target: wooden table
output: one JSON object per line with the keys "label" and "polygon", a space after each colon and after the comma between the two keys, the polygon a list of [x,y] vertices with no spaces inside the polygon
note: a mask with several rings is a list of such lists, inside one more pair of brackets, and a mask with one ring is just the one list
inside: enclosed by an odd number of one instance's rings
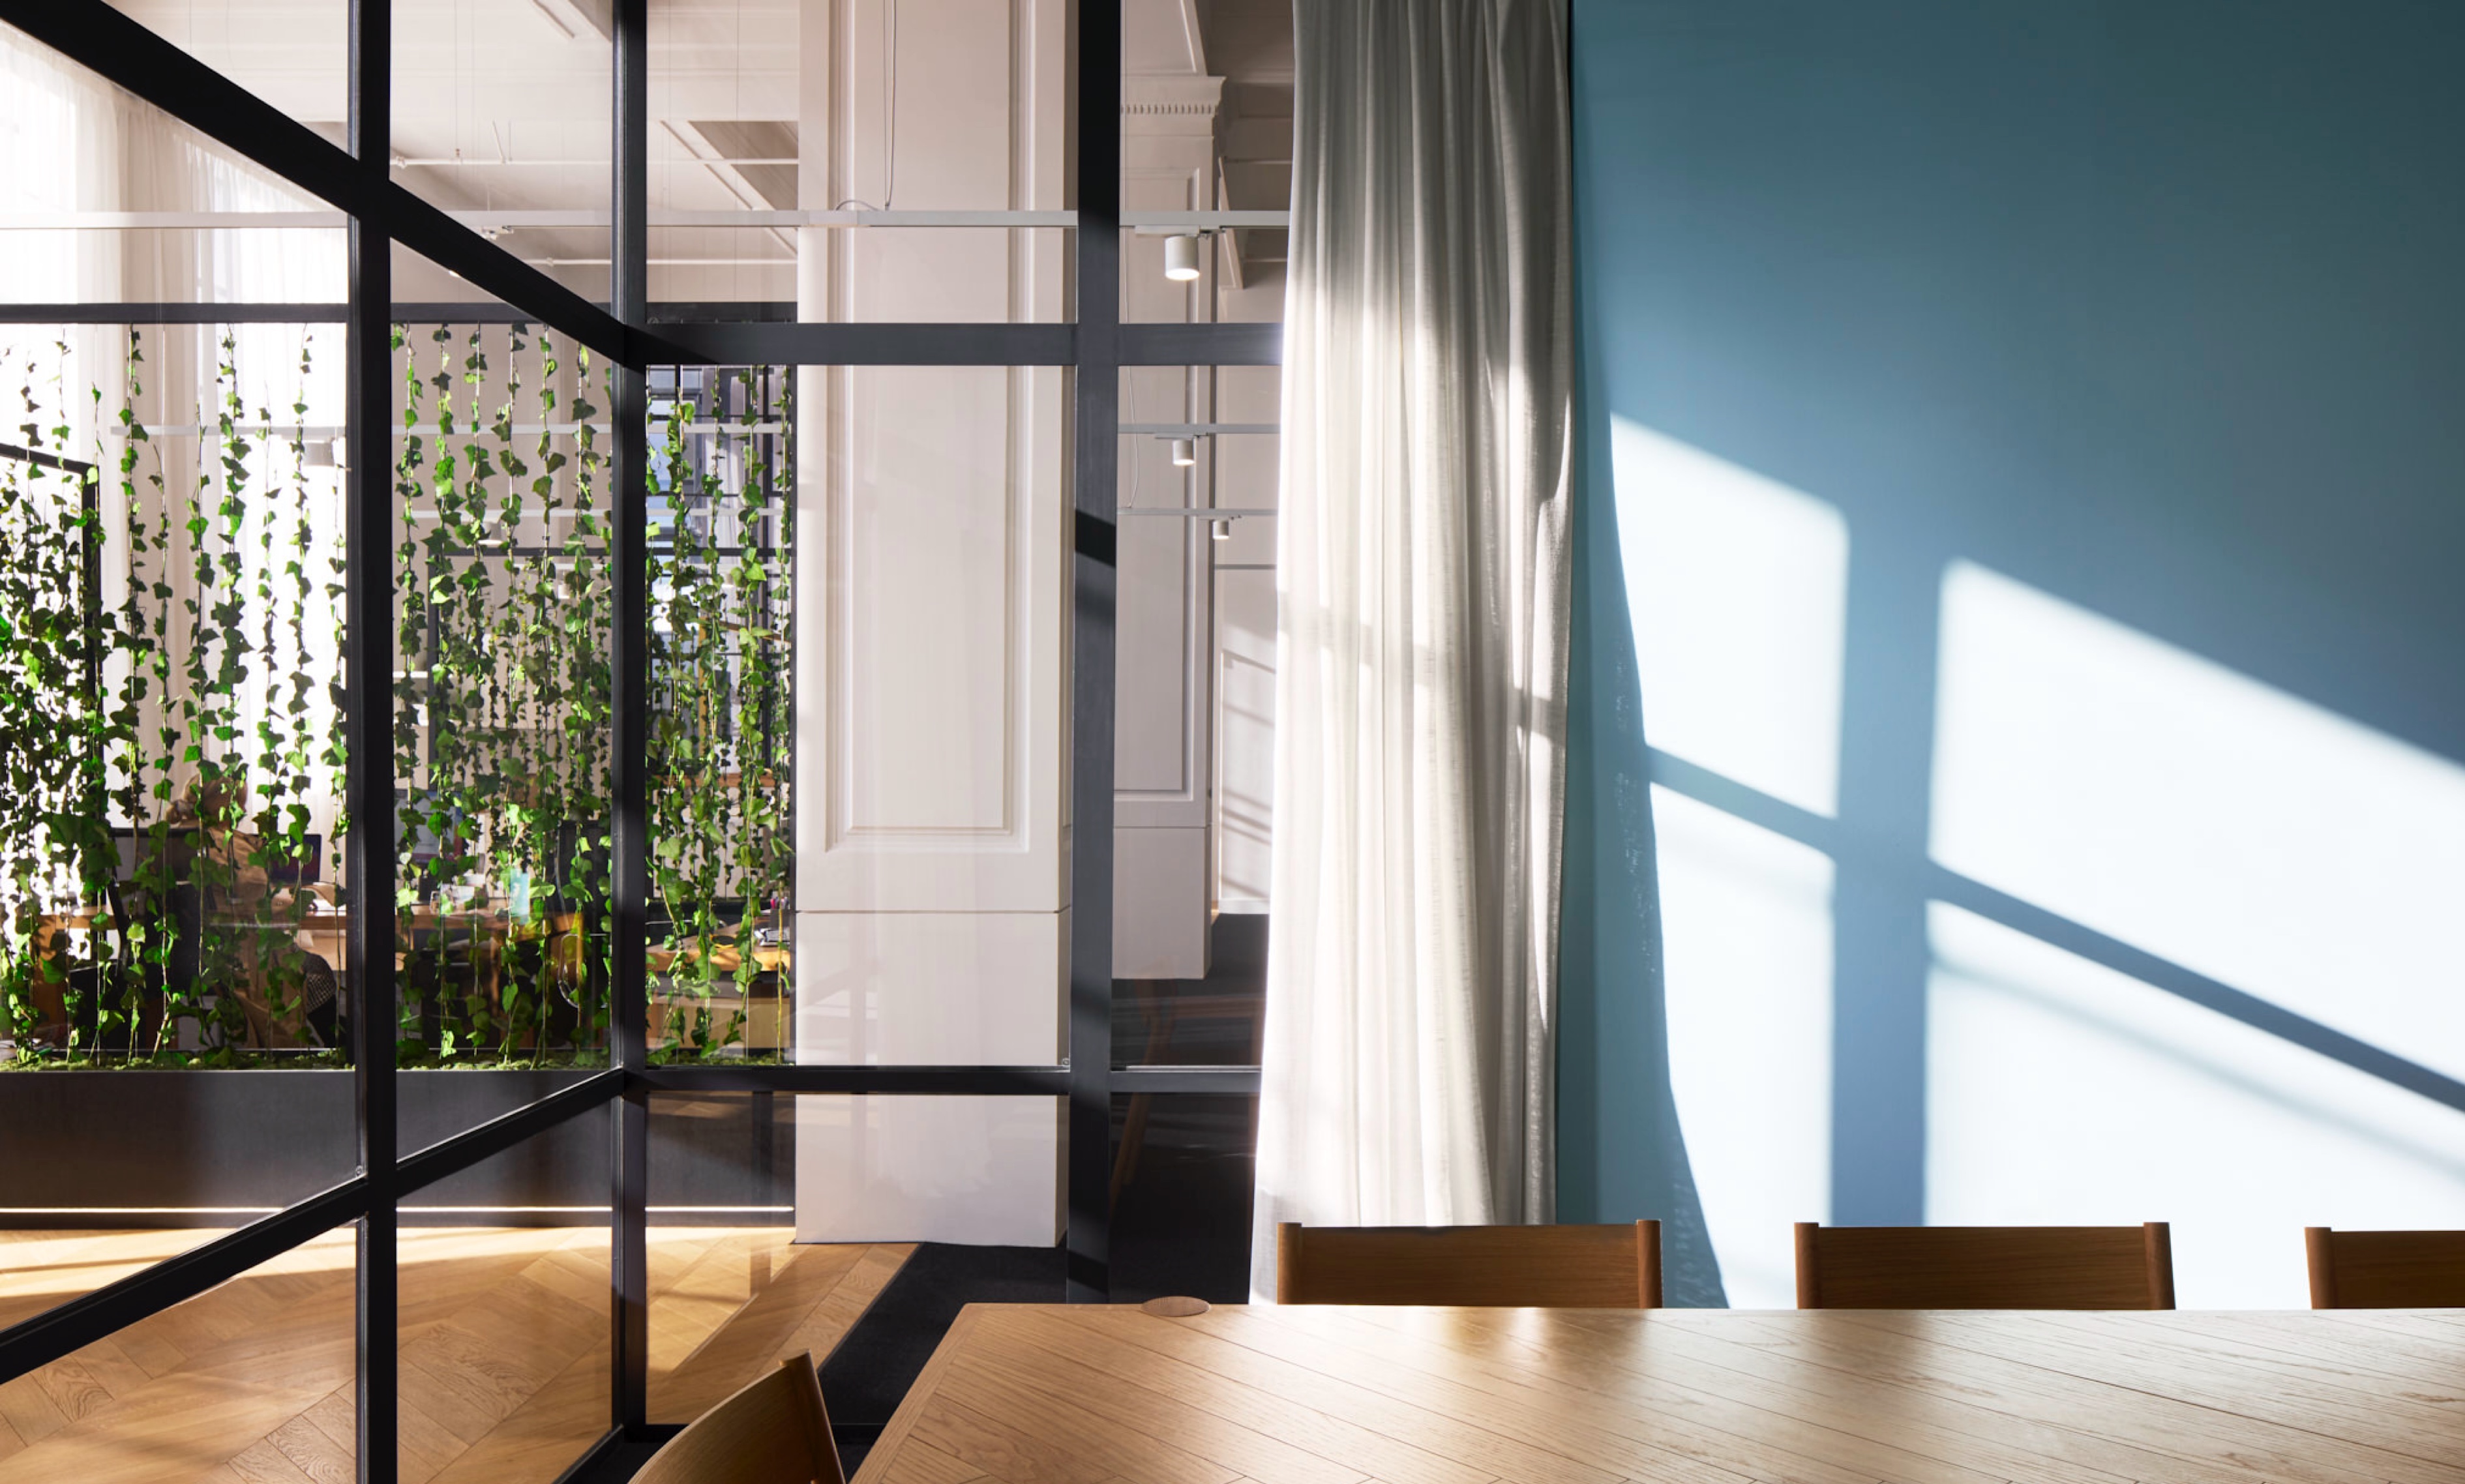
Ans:
{"label": "wooden table", "polygon": [[964,1311],[859,1471],[855,1484],[1619,1484],[1623,1481],[1988,1484],[1992,1481],[2336,1484],[2465,1481],[2465,1312],[2017,1314],[1220,1307],[1191,1318],[1156,1318],[1134,1307],[973,1305]]}

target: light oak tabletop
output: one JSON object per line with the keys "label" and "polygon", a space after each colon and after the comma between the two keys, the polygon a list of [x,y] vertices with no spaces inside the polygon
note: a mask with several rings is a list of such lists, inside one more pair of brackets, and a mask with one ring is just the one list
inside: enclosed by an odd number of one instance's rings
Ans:
{"label": "light oak tabletop", "polygon": [[858,1472],[855,1484],[1621,1484],[1626,1481],[1945,1484],[2275,1481],[2278,1484],[2465,1484],[2465,1311],[2031,1313],[1647,1311],[1224,1306],[1191,1318],[1160,1318],[1135,1307],[973,1305],[964,1310]]}

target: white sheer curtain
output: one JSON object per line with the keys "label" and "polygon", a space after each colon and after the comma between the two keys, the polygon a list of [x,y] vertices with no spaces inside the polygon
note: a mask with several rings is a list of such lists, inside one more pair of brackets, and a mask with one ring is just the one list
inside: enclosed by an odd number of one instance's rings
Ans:
{"label": "white sheer curtain", "polygon": [[1273,1293],[1274,1224],[1463,1224],[1548,1221],[1552,1215],[1554,1006],[1568,613],[1571,388],[1566,23],[1563,0],[1299,0],[1297,9],[1296,146],[1282,413],[1277,704],[1268,1011],[1254,1237],[1254,1287]]}

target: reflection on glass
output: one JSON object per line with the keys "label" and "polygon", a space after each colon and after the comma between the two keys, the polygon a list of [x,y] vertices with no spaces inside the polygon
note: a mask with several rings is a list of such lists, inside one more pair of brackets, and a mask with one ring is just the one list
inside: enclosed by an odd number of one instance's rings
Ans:
{"label": "reflection on glass", "polygon": [[[514,255],[566,265],[544,269],[590,299],[607,299],[612,112],[611,106],[613,8],[604,0],[401,0],[393,7],[391,153],[393,181],[439,208],[459,212]],[[510,219],[489,214],[509,210],[530,214]]]}
{"label": "reflection on glass", "polygon": [[1137,1302],[1166,1295],[1189,1296],[1219,1303],[1243,1303],[1248,1299],[1257,1098],[1251,1096],[1139,1094],[1114,1096],[1110,1230],[1111,1296],[1115,1302]]}
{"label": "reflection on glass", "polygon": [[[20,218],[0,231],[0,296],[11,302],[338,302],[344,297],[345,237],[339,213],[330,227],[250,225],[269,212],[322,213],[324,206],[175,120],[11,29],[0,26],[0,210]],[[22,337],[29,327],[9,326],[1,334]]]}
{"label": "reflection on glass", "polygon": [[998,1246],[1051,1247],[1061,1237],[1060,1133],[1063,1106],[1059,1099],[1033,1096],[831,1096],[797,1097],[795,1141],[796,1240],[804,1242],[926,1241]]}
{"label": "reflection on glass", "polygon": [[649,1403],[653,1421],[688,1422],[798,1352],[825,1358],[900,1266],[907,1248],[793,1243],[792,1206],[796,1127],[793,1096],[766,1094],[655,1096],[651,1101],[648,1167],[651,1248]]}
{"label": "reflection on glass", "polygon": [[1694,1175],[1730,1305],[1744,1308],[1789,1308],[1795,1296],[1791,1222],[1829,1218],[1832,984],[1832,861],[1818,853],[1655,786],[1652,800],[1658,853],[1670,1063],[1675,1098]]}
{"label": "reflection on glass", "polygon": [[[438,1484],[549,1484],[560,1477],[606,1430],[611,1410],[610,1308],[609,1124],[604,1108],[561,1125],[407,1199],[400,1212],[398,1278],[400,1467],[404,1477]],[[467,1073],[416,1074],[433,1083],[476,1082],[481,1078]]]}
{"label": "reflection on glass", "polygon": [[318,4],[285,7],[277,11],[246,0],[108,0],[112,7],[294,119],[312,123],[346,118],[348,8],[341,5]]}
{"label": "reflection on glass", "polygon": [[[27,1480],[148,1479],[348,1479],[354,1476],[354,1238],[346,1229],[318,1237],[188,1301],[144,1318],[8,1384],[0,1412],[11,1444],[0,1466],[9,1477]],[[71,1266],[91,1263],[100,1272],[120,1258],[153,1251],[163,1232],[68,1233],[55,1254]]]}
{"label": "reflection on glass", "polygon": [[1803,808],[1827,815],[1835,808],[1848,545],[1846,526],[1836,508],[1621,417],[1611,419],[1619,538],[1640,676],[1645,724],[1653,745]]}
{"label": "reflection on glass", "polygon": [[2465,1227],[2465,1115],[1945,904],[1929,914],[1935,966],[1929,982],[1927,1221],[1988,1224],[2172,1224],[2178,1301],[2184,1309],[2299,1308],[2308,1304],[2300,1234],[2303,1225],[2399,1229]]}
{"label": "reflection on glass", "polygon": [[1202,927],[1210,939],[1205,978],[1116,980],[1113,1052],[1115,1065],[1258,1065],[1262,1052],[1269,917],[1262,913],[1218,915]]}
{"label": "reflection on glass", "polygon": [[2293,1010],[2458,1076],[2465,1069],[2465,767],[1971,564],[1959,563],[1944,577],[1932,850],[1943,865]]}

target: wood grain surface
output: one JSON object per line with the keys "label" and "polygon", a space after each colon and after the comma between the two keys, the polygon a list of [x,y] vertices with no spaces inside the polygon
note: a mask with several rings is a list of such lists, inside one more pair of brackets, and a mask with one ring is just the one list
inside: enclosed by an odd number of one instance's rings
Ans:
{"label": "wood grain surface", "polygon": [[[0,1387],[0,1484],[345,1484],[353,1478],[353,1237],[333,1232],[199,1296]],[[609,1413],[609,1240],[605,1228],[404,1229],[400,1237],[401,1475],[406,1484],[551,1484],[605,1429]],[[788,1229],[654,1228],[649,1251],[652,1420],[687,1422],[794,1353],[827,1354],[905,1259],[906,1246],[790,1246]],[[213,1236],[213,1231],[0,1232],[0,1323],[21,1318]]]}
{"label": "wood grain surface", "polygon": [[855,1484],[2116,1484],[2127,1480],[2187,1484],[2465,1484],[2465,1314],[2451,1312],[2265,1313],[1759,1312],[1257,1306],[1166,1319],[1129,1306],[977,1306],[966,1310],[862,1466]]}
{"label": "wood grain surface", "polygon": [[1656,1219],[1613,1225],[1504,1225],[1455,1227],[1309,1227],[1288,1222],[1277,1225],[1277,1302],[1284,1303],[1420,1305],[1434,1304],[1570,1307],[1658,1307],[1662,1298],[1659,1265],[1660,1229]]}

